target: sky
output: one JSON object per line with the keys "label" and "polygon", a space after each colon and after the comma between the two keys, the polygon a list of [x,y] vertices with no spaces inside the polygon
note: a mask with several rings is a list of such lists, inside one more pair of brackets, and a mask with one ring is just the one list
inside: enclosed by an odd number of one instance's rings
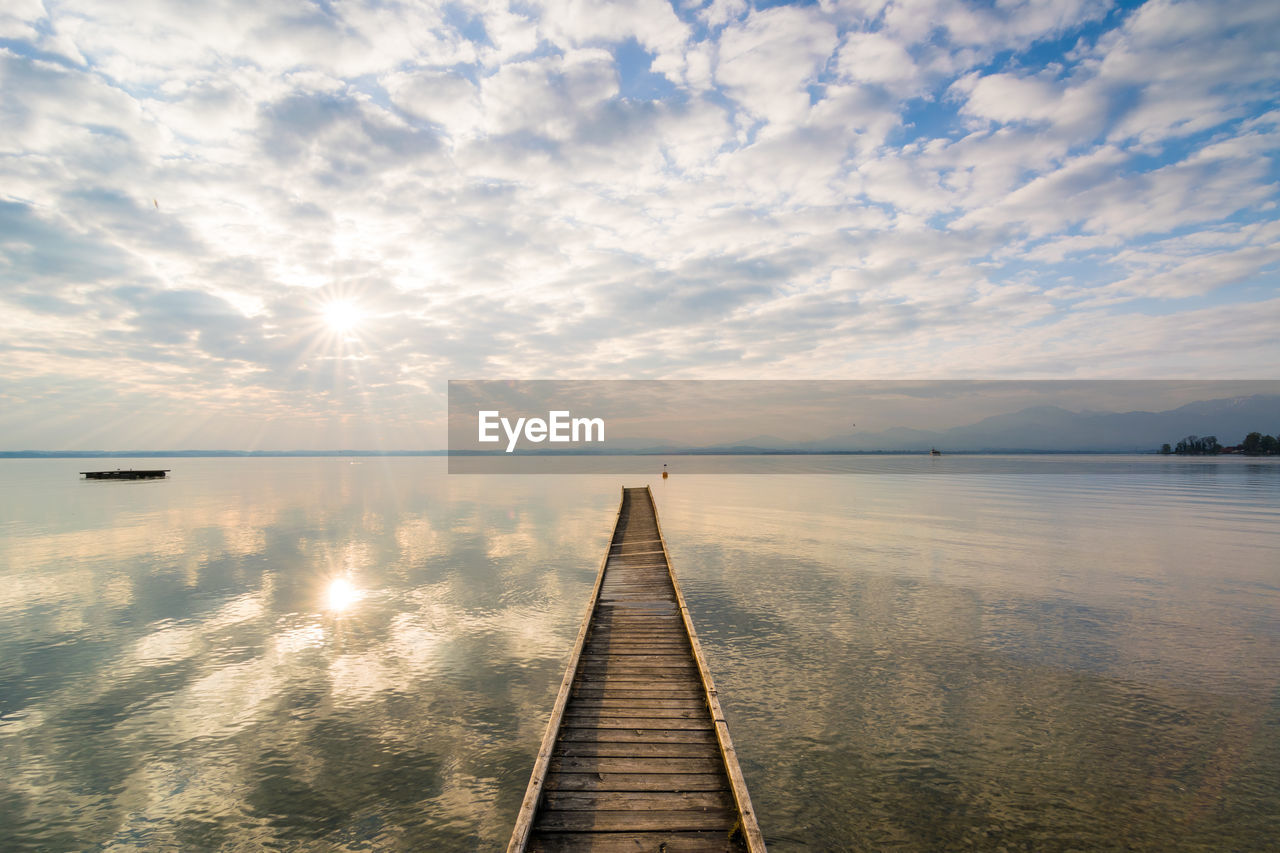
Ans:
{"label": "sky", "polygon": [[1109,2],[1105,0],[852,0],[794,4],[644,0],[524,2],[48,2],[9,0],[0,13],[0,449],[422,449],[444,447],[448,379],[786,379],[1275,378],[1280,354],[1280,7],[1272,0]]}

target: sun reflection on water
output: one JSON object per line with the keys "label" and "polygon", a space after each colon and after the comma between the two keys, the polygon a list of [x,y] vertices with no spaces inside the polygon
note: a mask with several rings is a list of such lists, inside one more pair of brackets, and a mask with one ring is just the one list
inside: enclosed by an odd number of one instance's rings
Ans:
{"label": "sun reflection on water", "polygon": [[363,592],[359,589],[346,577],[336,577],[330,581],[325,593],[325,601],[326,609],[339,613],[347,611],[353,607],[363,596]]}

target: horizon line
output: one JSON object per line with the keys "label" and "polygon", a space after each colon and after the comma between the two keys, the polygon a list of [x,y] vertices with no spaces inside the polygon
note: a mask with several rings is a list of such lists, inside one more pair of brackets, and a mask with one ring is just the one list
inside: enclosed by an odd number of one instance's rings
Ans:
{"label": "horizon line", "polygon": [[[0,451],[0,459],[63,458],[167,458],[341,457],[348,456],[373,457],[488,457],[495,458],[631,456],[709,456],[764,455],[795,456],[854,455],[900,455],[928,453],[935,448],[913,447],[885,449],[839,449],[805,450],[753,447],[732,448],[709,447],[705,448],[661,448],[601,451],[588,450],[520,451],[509,453],[500,451],[398,450],[261,450],[257,451],[211,450],[110,451],[34,450]],[[1060,454],[1083,455],[1160,454],[1159,448],[1018,448],[984,447],[945,450],[946,455],[1011,454]]]}

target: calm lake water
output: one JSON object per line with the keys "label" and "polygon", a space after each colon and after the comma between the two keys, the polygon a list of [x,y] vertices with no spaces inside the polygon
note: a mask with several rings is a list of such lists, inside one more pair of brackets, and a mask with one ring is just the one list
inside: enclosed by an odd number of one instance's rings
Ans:
{"label": "calm lake water", "polygon": [[[669,547],[708,657],[770,850],[1273,850],[1280,832],[1280,470],[1276,460],[1189,460],[1152,457],[895,457],[803,459],[803,473],[691,475],[680,459],[670,480],[651,477]],[[82,482],[86,460],[0,460],[0,850],[487,850],[504,848],[608,536],[621,485],[643,485],[645,476],[447,476],[442,459],[171,459],[166,482]],[[156,467],[156,461],[112,460],[97,467]]]}

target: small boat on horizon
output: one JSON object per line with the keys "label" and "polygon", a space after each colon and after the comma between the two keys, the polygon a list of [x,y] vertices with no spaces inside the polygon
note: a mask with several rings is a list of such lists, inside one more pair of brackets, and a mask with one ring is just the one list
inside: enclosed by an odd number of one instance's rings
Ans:
{"label": "small boat on horizon", "polygon": [[147,479],[156,479],[165,478],[170,469],[136,470],[132,469],[126,470],[116,469],[112,471],[90,471],[80,472],[87,479],[126,480]]}
{"label": "small boat on horizon", "polygon": [[933,448],[930,452],[931,457],[932,456],[941,456],[942,454],[940,451],[935,448]]}

